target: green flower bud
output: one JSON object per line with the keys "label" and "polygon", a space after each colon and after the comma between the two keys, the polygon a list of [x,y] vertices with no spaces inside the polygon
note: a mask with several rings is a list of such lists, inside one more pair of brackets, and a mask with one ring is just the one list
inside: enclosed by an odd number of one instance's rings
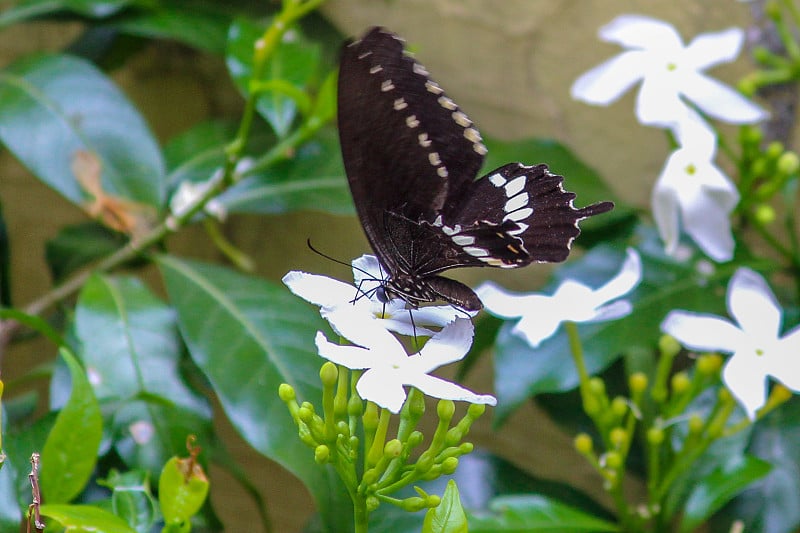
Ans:
{"label": "green flower bud", "polygon": [[629,382],[629,387],[634,394],[643,393],[646,389],[648,385],[648,379],[647,375],[641,372],[636,372],[630,375]]}
{"label": "green flower bud", "polygon": [[403,446],[401,442],[396,439],[392,439],[385,444],[384,449],[384,456],[388,458],[392,458],[399,457],[402,451]]}
{"label": "green flower bud", "polygon": [[764,154],[768,159],[772,160],[776,160],[780,155],[784,153],[785,149],[784,145],[779,141],[772,141],[767,147],[764,152]]}
{"label": "green flower bud", "polygon": [[[749,125],[745,125],[739,128],[739,138],[742,145],[758,146],[761,142],[763,138],[763,132],[757,126]],[[745,91],[741,92],[752,95],[755,91],[754,89],[752,94]]]}
{"label": "green flower bud", "polygon": [[628,405],[626,399],[620,396],[616,396],[612,401],[611,404],[611,410],[615,417],[620,419],[627,413],[628,409]]}
{"label": "green flower bud", "polygon": [[673,357],[677,355],[681,351],[681,346],[676,339],[668,335],[662,335],[659,340],[658,343],[659,350],[662,356]]}
{"label": "green flower bud", "polygon": [[461,454],[462,455],[466,455],[470,453],[474,450],[474,444],[470,442],[464,442],[459,445],[459,450]]}
{"label": "green flower bud", "polygon": [[373,512],[378,508],[380,504],[380,500],[375,496],[368,496],[365,501],[367,512]]}
{"label": "green flower bud", "polygon": [[691,380],[685,372],[679,372],[672,376],[671,381],[671,387],[674,394],[681,394],[689,390],[691,384]]}
{"label": "green flower bud", "polygon": [[723,364],[723,359],[717,354],[702,355],[697,361],[696,366],[697,371],[707,376],[713,376],[718,374]]}
{"label": "green flower bud", "polygon": [[777,171],[786,176],[794,175],[800,168],[800,158],[797,153],[790,151],[785,151],[779,158],[777,162]]}
{"label": "green flower bud", "polygon": [[470,404],[467,411],[467,416],[474,420],[480,418],[484,413],[486,409],[486,404]]}
{"label": "green flower bud", "polygon": [[594,395],[601,396],[605,395],[605,384],[603,380],[596,377],[594,377],[589,380],[589,389]]}
{"label": "green flower bud", "polygon": [[665,436],[664,430],[658,427],[653,427],[647,430],[646,436],[647,442],[654,446],[657,446],[664,442]]}
{"label": "green flower bud", "polygon": [[591,436],[585,433],[579,433],[574,439],[574,446],[577,451],[582,454],[585,455],[589,454],[593,452],[593,442]]}
{"label": "green flower bud", "polygon": [[311,423],[313,418],[314,414],[313,410],[308,409],[308,408],[305,404],[298,409],[297,414],[299,419],[307,424]]}
{"label": "green flower bud", "polygon": [[441,473],[444,475],[450,475],[454,473],[458,467],[459,461],[457,457],[451,457],[453,456],[447,458],[442,461],[441,466]]}
{"label": "green flower bud", "polygon": [[441,502],[441,498],[437,495],[433,494],[428,496],[426,499],[426,506],[429,508],[434,508],[439,506]]}
{"label": "green flower bud", "polygon": [[689,417],[688,423],[689,435],[696,435],[700,433],[703,429],[705,424],[704,420],[698,415],[694,414]]}
{"label": "green flower bud", "polygon": [[416,462],[415,466],[415,470],[420,473],[424,473],[430,470],[434,463],[435,456],[429,451],[424,451],[419,457]]}
{"label": "green flower bud", "polygon": [[362,479],[362,486],[368,486],[372,485],[377,482],[380,475],[377,469],[371,468],[364,472]]}
{"label": "green flower bud", "polygon": [[335,386],[338,378],[338,370],[335,364],[328,361],[323,364],[320,370],[320,379],[323,385],[324,386],[331,387]]}
{"label": "green flower bud", "polygon": [[773,207],[769,205],[765,204],[758,204],[755,208],[753,212],[753,216],[756,222],[761,226],[768,226],[775,222],[776,217],[776,213]]}
{"label": "green flower bud", "polygon": [[349,439],[350,435],[350,431],[348,423],[340,420],[336,424],[336,430],[337,434],[342,436],[345,438]]}
{"label": "green flower bud", "polygon": [[417,497],[410,497],[401,501],[400,506],[403,510],[410,512],[417,512],[423,509],[427,508],[427,498]]}
{"label": "green flower bud", "polygon": [[451,420],[455,412],[455,403],[451,400],[440,400],[437,404],[437,413],[438,417],[442,420],[447,421]]}
{"label": "green flower bud", "polygon": [[453,446],[457,445],[464,436],[462,430],[457,426],[450,428],[447,433],[445,439],[445,446]]}
{"label": "green flower bud", "polygon": [[621,454],[615,451],[610,451],[605,454],[604,460],[603,462],[608,469],[617,470],[623,466],[623,459]]}
{"label": "green flower bud", "polygon": [[375,431],[378,426],[379,422],[379,410],[376,404],[372,402],[368,402],[362,418],[362,423],[365,429],[368,430]]}
{"label": "green flower bud", "polygon": [[409,436],[407,440],[407,445],[408,443],[409,448],[413,448],[421,444],[424,440],[424,434],[417,430],[414,430]]}
{"label": "green flower bud", "polygon": [[314,453],[314,459],[317,464],[323,464],[327,463],[330,457],[330,450],[327,445],[321,444],[316,447]]}
{"label": "green flower bud", "polygon": [[291,401],[296,399],[296,394],[294,389],[290,384],[282,383],[279,387],[279,396],[282,401],[287,402]]}
{"label": "green flower bud", "polygon": [[349,416],[359,417],[363,414],[364,408],[364,402],[356,395],[352,395],[348,401],[347,412]]}
{"label": "green flower bud", "polygon": [[627,431],[621,427],[617,427],[612,429],[609,435],[609,439],[612,444],[618,449],[625,447],[628,441],[629,436]]}

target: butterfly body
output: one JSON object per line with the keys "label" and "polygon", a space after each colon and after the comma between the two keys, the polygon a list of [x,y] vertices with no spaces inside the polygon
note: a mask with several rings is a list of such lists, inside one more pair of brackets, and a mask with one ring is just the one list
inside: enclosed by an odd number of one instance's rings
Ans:
{"label": "butterfly body", "polygon": [[474,124],[431,78],[426,69],[405,53],[400,38],[380,28],[373,28],[360,40],[346,45],[342,53],[338,91],[338,124],[344,164],[359,218],[372,248],[389,275],[382,286],[386,297],[400,297],[413,306],[442,299],[465,310],[478,310],[483,306],[475,293],[464,284],[438,274],[456,267],[485,266],[514,269],[535,262],[559,262],[567,258],[571,243],[579,233],[578,220],[608,211],[614,206],[607,201],[579,209],[573,207],[574,193],[563,191],[563,177],[550,173],[546,165],[529,166],[511,162],[475,180],[487,151]]}

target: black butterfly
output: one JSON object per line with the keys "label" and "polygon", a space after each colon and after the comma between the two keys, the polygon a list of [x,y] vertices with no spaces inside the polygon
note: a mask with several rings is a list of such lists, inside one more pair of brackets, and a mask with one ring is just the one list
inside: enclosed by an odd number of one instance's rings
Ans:
{"label": "black butterfly", "polygon": [[487,150],[472,122],[432,79],[425,68],[404,52],[401,38],[381,28],[373,28],[360,40],[348,44],[343,48],[338,83],[338,126],[344,164],[357,212],[370,244],[389,276],[382,284],[383,297],[399,297],[413,306],[441,299],[469,311],[482,309],[480,298],[466,285],[438,274],[451,268],[484,266],[514,268],[536,262],[561,262],[568,256],[571,243],[579,234],[578,220],[612,210],[613,202],[601,202],[577,210],[572,204],[576,194],[562,190],[563,177],[549,172],[546,165],[525,166],[519,163],[509,163],[476,180]]}

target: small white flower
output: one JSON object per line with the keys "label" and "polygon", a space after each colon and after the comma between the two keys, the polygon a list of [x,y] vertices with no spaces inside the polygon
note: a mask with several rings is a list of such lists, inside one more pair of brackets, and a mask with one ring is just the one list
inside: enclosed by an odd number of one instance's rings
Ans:
{"label": "small white flower", "polygon": [[[345,320],[333,326],[345,337],[357,346],[343,346],[329,342],[321,331],[316,334],[316,343],[320,355],[333,362],[351,369],[366,369],[355,387],[361,397],[395,413],[399,412],[407,396],[404,386],[413,386],[431,397],[492,405],[496,405],[496,399],[490,395],[478,395],[456,384],[428,374],[440,366],[462,359],[470,349],[473,335],[473,327],[469,319],[459,317],[430,338],[420,352],[408,356],[399,340],[385,329],[360,327],[352,320]],[[339,314],[333,320],[339,320],[343,315]]]}
{"label": "small white flower", "polygon": [[[173,216],[178,217],[182,216],[186,213],[188,209],[195,205],[199,198],[206,194],[209,188],[215,185],[215,179],[213,176],[210,180],[203,182],[182,181],[173,195],[170,200],[170,209]],[[213,198],[204,205],[204,211],[209,215],[223,222],[227,216],[227,210],[223,203],[215,198]]]}
{"label": "small white flower", "polygon": [[413,310],[407,308],[405,301],[398,299],[392,299],[384,303],[377,298],[377,289],[382,285],[386,270],[381,267],[377,259],[371,255],[363,255],[352,262],[355,286],[328,277],[297,271],[291,271],[284,276],[282,281],[296,295],[320,307],[320,314],[333,325],[331,317],[340,311],[344,311],[344,316],[363,324],[373,321],[378,322],[383,328],[405,335],[431,336],[435,333],[424,326],[441,327],[464,315],[451,306],[428,306]]}
{"label": "small white flower", "polygon": [[733,354],[729,359],[723,371],[722,377],[727,387],[743,406],[751,419],[755,418],[756,411],[764,405],[767,397],[767,378],[771,376],[790,389],[800,393],[800,327],[796,327],[781,337],[782,311],[775,296],[763,278],[755,272],[746,268],[739,268],[728,285],[727,298],[728,311],[735,323],[717,316],[678,310],[670,312],[661,324],[661,330],[675,338],[685,347],[700,352],[720,352]]}
{"label": "small white flower", "polygon": [[681,222],[685,231],[708,256],[718,262],[729,261],[733,255],[735,244],[731,229],[730,214],[739,202],[739,193],[734,185],[713,162],[715,154],[715,140],[713,134],[705,128],[699,120],[691,119],[683,122],[676,128],[676,135],[683,145],[670,155],[652,191],[652,205],[653,215],[667,252],[671,254],[676,252],[679,240]]}
{"label": "small white flower", "polygon": [[641,80],[641,87],[637,97],[636,112],[639,121],[644,124],[666,127],[681,119],[690,110],[684,98],[712,117],[735,124],[758,122],[765,118],[767,113],[731,88],[705,75],[702,71],[718,64],[733,61],[739,54],[743,41],[743,31],[734,27],[720,32],[698,35],[688,46],[684,46],[681,38],[673,26],[657,19],[636,15],[621,15],[599,30],[599,35],[602,40],[619,44],[628,50],[581,75],[573,85],[571,91],[573,98],[595,105],[608,105]]}
{"label": "small white flower", "polygon": [[512,331],[522,337],[534,348],[555,333],[562,322],[600,322],[618,319],[630,313],[633,307],[629,301],[618,299],[632,290],[641,280],[641,259],[636,251],[629,248],[624,262],[618,274],[598,289],[593,289],[574,280],[566,280],[561,283],[552,296],[537,294],[514,294],[490,282],[482,284],[476,291],[489,313],[504,318],[521,318]]}

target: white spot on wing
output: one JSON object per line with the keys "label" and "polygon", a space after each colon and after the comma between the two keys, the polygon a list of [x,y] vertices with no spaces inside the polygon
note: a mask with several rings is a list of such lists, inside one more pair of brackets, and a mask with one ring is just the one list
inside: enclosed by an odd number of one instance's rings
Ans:
{"label": "white spot on wing", "polygon": [[480,134],[475,128],[467,127],[464,131],[464,137],[468,140],[474,143],[480,143],[482,139]]}
{"label": "white spot on wing", "polygon": [[475,243],[475,237],[470,235],[452,235],[452,241],[456,244],[463,246],[469,246]]}
{"label": "white spot on wing", "polygon": [[488,257],[489,253],[487,249],[477,247],[469,246],[464,246],[464,251],[473,256],[479,258],[484,257]]}
{"label": "white spot on wing", "polygon": [[418,135],[419,145],[425,148],[426,148],[430,146],[432,142],[429,138],[427,133],[422,133]]}
{"label": "white spot on wing", "polygon": [[503,220],[510,220],[518,222],[527,218],[533,213],[533,209],[529,207],[521,209],[511,212],[505,216]]}
{"label": "white spot on wing", "polygon": [[432,152],[428,154],[428,156],[429,162],[434,166],[438,166],[441,164],[441,160],[438,153],[436,152]]}
{"label": "white spot on wing", "polygon": [[529,195],[526,193],[521,193],[509,199],[506,203],[504,207],[505,212],[508,213],[521,209],[529,205]]}
{"label": "white spot on wing", "polygon": [[437,101],[440,105],[446,109],[451,110],[456,110],[457,106],[454,101],[449,98],[445,96],[440,96]]}
{"label": "white spot on wing", "polygon": [[439,85],[435,82],[431,80],[427,80],[425,84],[426,89],[430,92],[437,95],[443,93],[443,91]]}
{"label": "white spot on wing", "polygon": [[408,105],[403,98],[399,98],[395,100],[393,105],[394,109],[399,111],[400,110],[404,109],[409,106]]}
{"label": "white spot on wing", "polygon": [[512,180],[505,185],[506,196],[510,198],[514,196],[523,190],[526,182],[526,176],[522,175]]}
{"label": "white spot on wing", "polygon": [[369,69],[370,74],[376,74],[382,71],[383,69],[383,67],[379,65],[375,65]]}
{"label": "white spot on wing", "polygon": [[440,177],[444,178],[448,177],[449,174],[447,170],[444,166],[439,166],[437,169],[437,173]]}
{"label": "white spot on wing", "polygon": [[384,81],[381,84],[381,91],[383,92],[387,92],[394,89],[395,87],[393,84],[392,80],[389,79]]}
{"label": "white spot on wing", "polygon": [[424,66],[416,62],[413,65],[413,72],[419,75],[424,76],[428,76],[429,74],[430,73],[426,70]]}
{"label": "white spot on wing", "polygon": [[456,123],[462,127],[467,128],[472,124],[471,120],[467,116],[467,115],[460,111],[455,111],[452,113],[452,117]]}
{"label": "white spot on wing", "polygon": [[[372,51],[367,51],[363,53],[358,55],[358,59],[361,60],[362,60],[371,55],[372,53]],[[356,45],[361,42],[359,41],[356,42],[352,44],[351,45],[351,46]]]}
{"label": "white spot on wing", "polygon": [[417,120],[415,115],[411,115],[406,118],[406,123],[409,128],[415,128],[419,126],[420,122]]}
{"label": "white spot on wing", "polygon": [[516,229],[506,232],[510,235],[515,235],[515,236],[525,232],[528,229],[529,225],[521,222],[517,222],[518,226],[520,226]]}
{"label": "white spot on wing", "polygon": [[507,181],[501,174],[497,173],[492,175],[487,178],[494,186],[499,187],[503,186],[505,185]]}
{"label": "white spot on wing", "polygon": [[480,155],[486,155],[488,152],[487,148],[481,143],[475,143],[473,146],[473,150]]}

